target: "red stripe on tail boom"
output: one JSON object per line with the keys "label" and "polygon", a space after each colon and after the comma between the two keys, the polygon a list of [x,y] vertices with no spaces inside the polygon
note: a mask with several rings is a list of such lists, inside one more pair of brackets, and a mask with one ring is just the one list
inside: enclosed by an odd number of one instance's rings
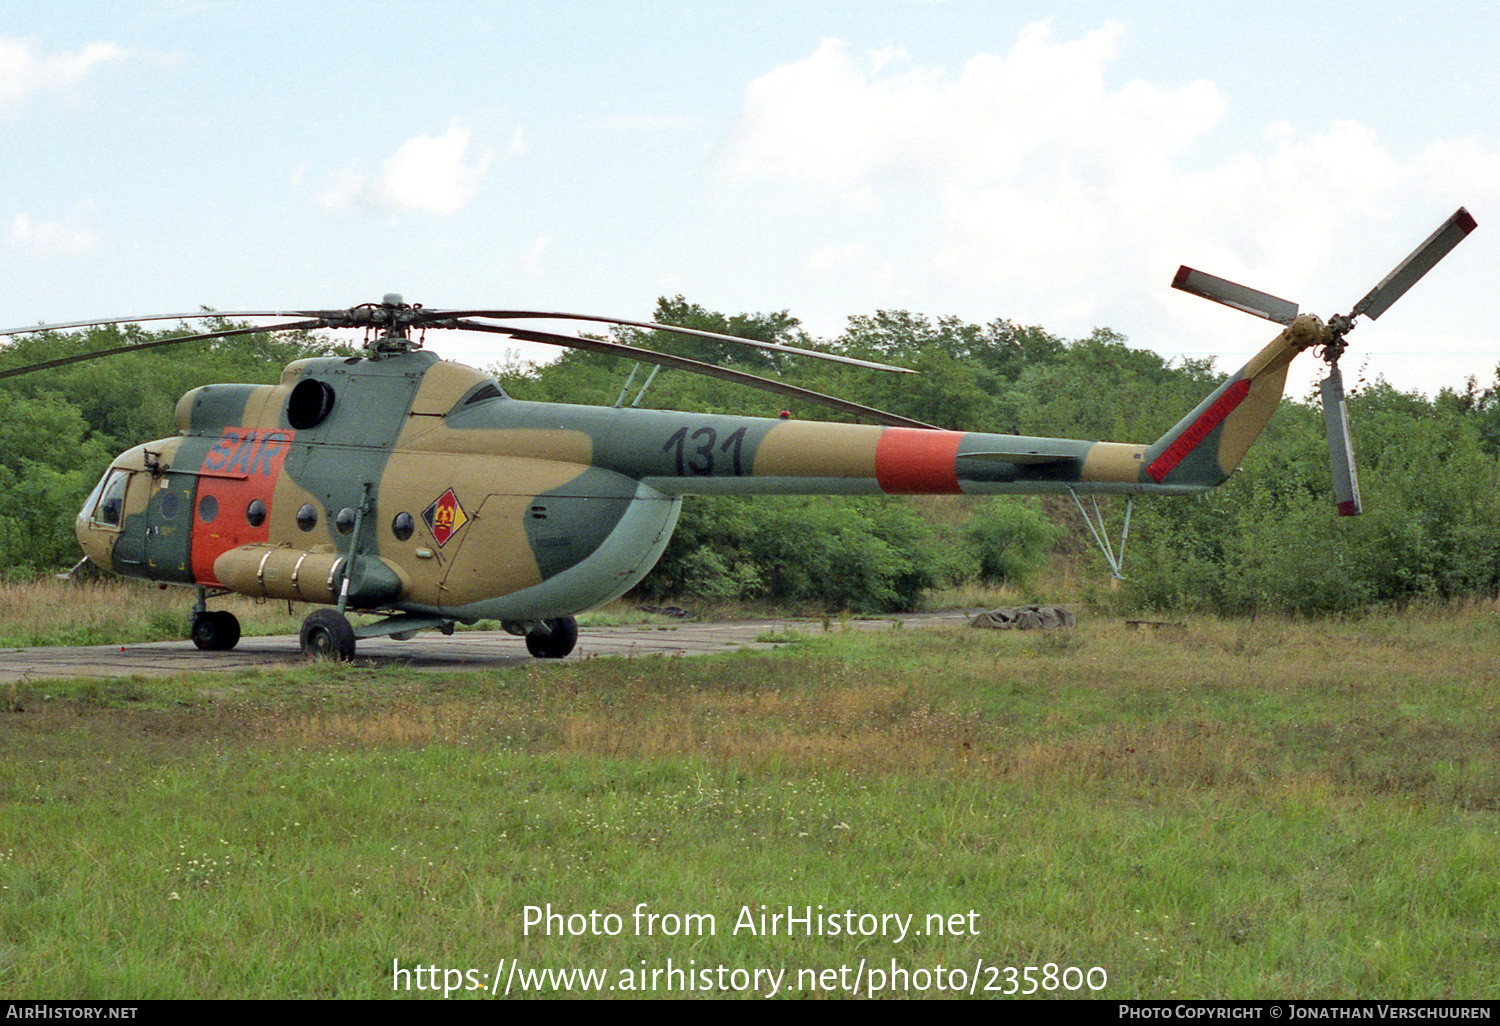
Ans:
{"label": "red stripe on tail boom", "polygon": [[1159,483],[1216,427],[1238,406],[1248,393],[1251,380],[1247,378],[1236,381],[1165,450],[1146,470],[1152,479]]}
{"label": "red stripe on tail boom", "polygon": [[956,458],[963,432],[889,427],[881,435],[877,443],[875,463],[877,480],[881,490],[889,494],[955,494],[961,491],[958,481]]}

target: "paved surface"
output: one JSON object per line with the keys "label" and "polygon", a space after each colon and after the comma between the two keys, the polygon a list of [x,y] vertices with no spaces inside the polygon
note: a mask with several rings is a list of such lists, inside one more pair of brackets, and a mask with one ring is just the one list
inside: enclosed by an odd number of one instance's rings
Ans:
{"label": "paved surface", "polygon": [[[111,646],[0,649],[0,683],[47,679],[161,676],[192,672],[219,671],[302,663],[296,636],[245,637],[232,652],[202,652],[187,641]],[[776,645],[754,640],[769,631],[821,632],[823,621],[786,619],[580,629],[579,644],[569,660],[611,656],[698,655],[746,649],[770,649]],[[405,666],[420,670],[484,669],[530,662],[523,639],[500,631],[474,631],[445,636],[427,631],[406,642],[387,638],[365,639],[358,642],[356,664],[379,666]],[[866,630],[965,623],[964,613],[954,612],[847,621],[850,628]]]}

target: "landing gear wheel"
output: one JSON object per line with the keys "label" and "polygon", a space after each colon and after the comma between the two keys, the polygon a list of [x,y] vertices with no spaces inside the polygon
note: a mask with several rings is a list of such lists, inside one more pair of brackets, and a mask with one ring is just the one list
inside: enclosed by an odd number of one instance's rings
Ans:
{"label": "landing gear wheel", "polygon": [[536,658],[563,658],[570,654],[576,645],[578,634],[577,621],[573,616],[543,620],[538,626],[527,633],[525,639],[528,652]]}
{"label": "landing gear wheel", "polygon": [[310,658],[320,657],[339,661],[350,661],[355,654],[356,640],[353,628],[345,617],[333,609],[319,609],[308,615],[301,624],[300,641],[302,654]]}
{"label": "landing gear wheel", "polygon": [[190,631],[193,642],[198,649],[208,651],[228,651],[235,647],[241,636],[241,628],[236,616],[226,611],[209,612],[205,611],[194,615]]}

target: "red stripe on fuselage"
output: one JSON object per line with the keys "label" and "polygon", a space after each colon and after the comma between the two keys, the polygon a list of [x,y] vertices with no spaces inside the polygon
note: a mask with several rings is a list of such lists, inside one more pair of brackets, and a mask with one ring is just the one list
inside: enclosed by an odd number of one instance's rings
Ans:
{"label": "red stripe on fuselage", "polygon": [[[296,431],[285,429],[256,429],[229,427],[224,429],[205,457],[200,471],[195,508],[192,512],[191,568],[194,580],[201,584],[218,585],[213,564],[222,553],[241,545],[268,540],[275,483]],[[265,517],[257,527],[249,524],[246,511],[256,498],[266,506]],[[205,498],[212,499],[213,519],[204,520]]]}
{"label": "red stripe on fuselage", "polygon": [[956,457],[963,433],[936,430],[890,427],[881,434],[876,447],[876,477],[881,490],[890,494],[955,494],[961,491],[958,483]]}
{"label": "red stripe on fuselage", "polygon": [[1251,380],[1247,378],[1237,381],[1172,443],[1147,469],[1148,474],[1158,483],[1243,401],[1249,390]]}

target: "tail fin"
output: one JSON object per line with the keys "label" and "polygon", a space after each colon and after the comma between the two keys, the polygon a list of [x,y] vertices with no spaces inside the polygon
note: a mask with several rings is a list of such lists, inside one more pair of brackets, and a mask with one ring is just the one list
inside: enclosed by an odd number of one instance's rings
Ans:
{"label": "tail fin", "polygon": [[1296,355],[1323,339],[1324,326],[1318,318],[1306,314],[1295,318],[1276,338],[1145,452],[1146,474],[1158,484],[1217,486],[1233,473],[1278,406],[1284,387],[1288,365]]}

